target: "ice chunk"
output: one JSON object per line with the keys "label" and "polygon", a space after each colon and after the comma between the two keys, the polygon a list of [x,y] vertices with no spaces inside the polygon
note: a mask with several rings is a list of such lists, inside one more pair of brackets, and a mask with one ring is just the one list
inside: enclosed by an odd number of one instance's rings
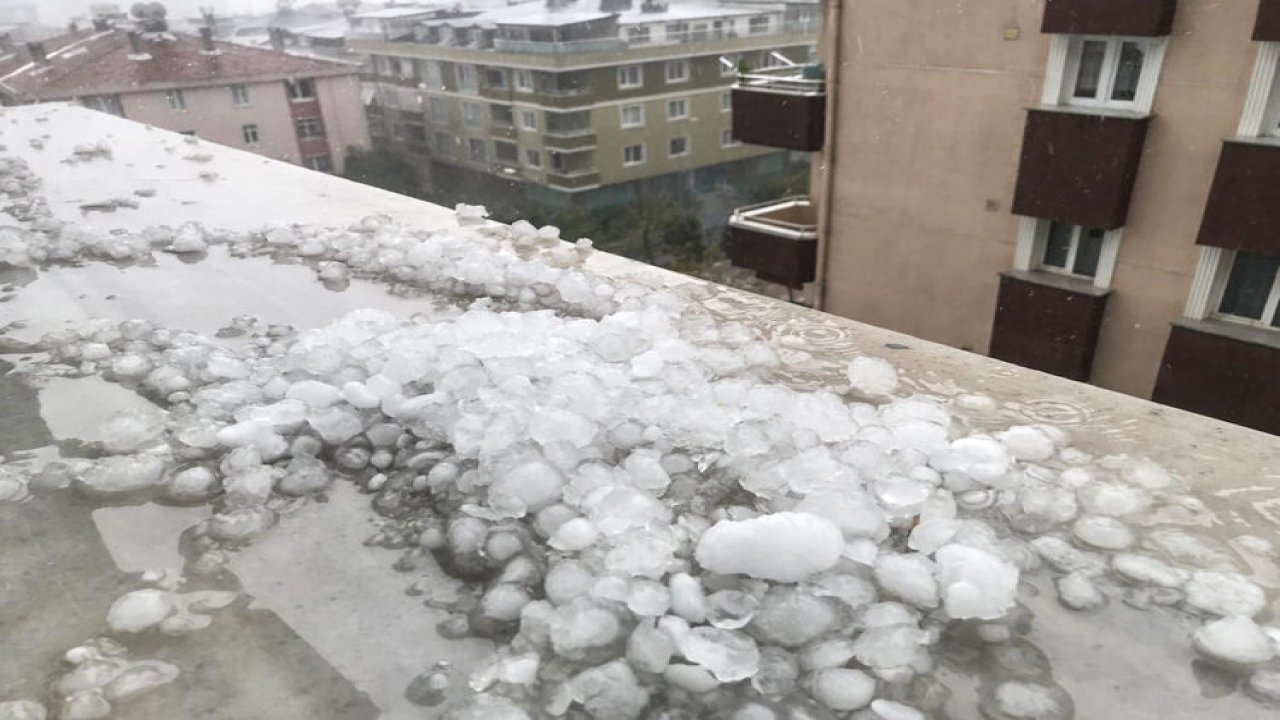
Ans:
{"label": "ice chunk", "polygon": [[903,703],[882,699],[878,699],[871,702],[871,709],[879,720],[927,720],[925,714],[919,710]]}
{"label": "ice chunk", "polygon": [[1119,574],[1127,579],[1135,582],[1169,588],[1176,588],[1182,586],[1186,579],[1185,573],[1158,560],[1144,555],[1129,553],[1118,553],[1112,557],[1112,567]]}
{"label": "ice chunk", "polygon": [[889,594],[922,609],[932,609],[939,605],[939,590],[933,562],[922,554],[911,554],[882,554],[876,561],[874,572],[877,584]]}
{"label": "ice chunk", "polygon": [[1150,459],[1142,458],[1133,458],[1126,461],[1122,467],[1121,472],[1123,478],[1133,484],[1151,490],[1156,490],[1166,488],[1172,483],[1172,479],[1167,471],[1161,466]]}
{"label": "ice chunk", "polygon": [[1031,546],[1042,559],[1059,572],[1082,572],[1087,575],[1098,575],[1105,571],[1106,565],[1104,560],[1095,553],[1087,553],[1076,548],[1066,541],[1054,536],[1042,536],[1031,540]]}
{"label": "ice chunk", "polygon": [[722,574],[745,574],[753,577],[784,582],[795,582],[833,567],[839,560],[844,547],[843,535],[837,526],[824,518],[806,513],[782,512],[742,521],[721,520],[704,533],[697,546],[695,557],[704,568]]}
{"label": "ice chunk", "polygon": [[876,680],[861,670],[839,668],[832,668],[819,671],[810,676],[807,683],[811,695],[821,704],[833,710],[842,711],[851,711],[866,707],[875,695]]}
{"label": "ice chunk", "polygon": [[890,530],[884,512],[868,494],[855,490],[821,490],[809,494],[795,507],[795,511],[818,515],[831,521],[848,537],[865,537],[879,542],[889,536]]}
{"label": "ice chunk", "polygon": [[707,597],[707,620],[712,626],[723,629],[738,629],[747,625],[753,617],[759,601],[754,596],[745,592],[734,590],[721,590]]}
{"label": "ice chunk", "polygon": [[711,673],[701,666],[678,663],[673,663],[666,668],[663,676],[665,681],[671,685],[691,693],[698,694],[704,693],[719,687],[719,682]]}
{"label": "ice chunk", "polygon": [[947,450],[935,454],[930,461],[931,466],[942,472],[953,472],[961,474],[981,484],[999,487],[1007,484],[1009,472],[1011,468],[1011,459],[1003,444],[990,436],[976,435],[954,440]]}
{"label": "ice chunk", "polygon": [[897,388],[899,380],[897,371],[891,364],[882,359],[865,356],[861,356],[852,360],[847,369],[847,377],[853,389],[870,396],[887,396],[892,394]]}
{"label": "ice chunk", "polygon": [[1056,579],[1055,584],[1059,599],[1064,606],[1074,610],[1088,610],[1097,608],[1106,604],[1106,598],[1087,575],[1081,572],[1073,572]]}
{"label": "ice chunk", "polygon": [[727,683],[740,681],[754,675],[759,669],[760,654],[755,642],[748,636],[740,632],[708,627],[694,628],[678,642],[679,651],[686,659],[703,667],[720,681]]}
{"label": "ice chunk", "polygon": [[329,407],[343,397],[342,392],[337,388],[329,384],[313,380],[303,380],[292,384],[286,392],[285,397],[289,399],[302,401],[312,408],[317,410]]}
{"label": "ice chunk", "polygon": [[1246,691],[1251,695],[1265,702],[1275,704],[1280,703],[1280,670],[1263,668],[1257,670],[1251,674],[1246,685]]}
{"label": "ice chunk", "polygon": [[156,589],[143,589],[127,593],[116,600],[109,609],[107,615],[107,623],[114,632],[141,632],[159,624],[177,609],[172,593]]}
{"label": "ice chunk", "polygon": [[626,602],[629,609],[638,616],[645,617],[653,617],[660,616],[666,613],[670,606],[671,596],[665,585],[656,581],[642,578],[632,579],[629,587]]}
{"label": "ice chunk", "polygon": [[480,694],[468,697],[461,705],[453,706],[442,715],[441,720],[530,720],[530,716],[517,705],[507,698],[495,695]]}
{"label": "ice chunk", "polygon": [[1112,517],[1095,515],[1086,515],[1080,517],[1074,524],[1072,528],[1074,536],[1084,543],[1093,547],[1109,550],[1124,550],[1131,546],[1135,540],[1133,532],[1122,522]]}
{"label": "ice chunk", "polygon": [[573,518],[560,525],[553,533],[548,544],[553,548],[564,551],[577,551],[582,550],[594,544],[599,537],[599,533],[592,522],[585,518]]}
{"label": "ice chunk", "polygon": [[1141,489],[1118,483],[1094,482],[1085,485],[1078,490],[1079,499],[1087,512],[1097,515],[1113,516],[1117,517],[1133,514],[1147,509],[1151,503],[1149,495]]}
{"label": "ice chunk", "polygon": [[1276,648],[1268,634],[1248,617],[1236,615],[1209,622],[1196,631],[1193,638],[1195,649],[1211,659],[1237,664],[1254,664],[1266,662],[1276,655]]}
{"label": "ice chunk", "polygon": [[770,589],[761,600],[747,631],[764,642],[788,648],[795,648],[835,631],[848,620],[848,609],[840,602],[830,597],[821,597],[808,591],[789,586],[777,586]]}
{"label": "ice chunk", "polygon": [[640,717],[649,701],[649,693],[639,682],[628,664],[622,660],[615,660],[606,664],[584,670],[569,681],[569,692],[573,699],[580,704],[589,716],[598,720],[634,720]]}
{"label": "ice chunk", "polygon": [[945,610],[953,619],[994,619],[1000,617],[1014,605],[1019,572],[1013,564],[982,549],[952,543],[941,548],[936,552],[937,574]]}
{"label": "ice chunk", "polygon": [[890,669],[908,665],[914,660],[927,639],[927,635],[914,624],[891,624],[882,626],[869,628],[856,638],[854,645],[855,657],[866,666],[877,669]]}
{"label": "ice chunk", "polygon": [[156,660],[146,660],[133,663],[108,683],[104,689],[104,697],[111,702],[121,702],[130,700],[175,680],[180,674],[179,668],[169,663]]}
{"label": "ice chunk", "polygon": [[126,453],[138,451],[158,442],[165,428],[165,414],[158,410],[140,410],[116,414],[99,428],[105,450],[115,453]]}
{"label": "ice chunk", "polygon": [[1013,457],[1019,460],[1037,462],[1046,460],[1053,456],[1056,450],[1054,441],[1044,429],[1034,426],[1014,426],[1001,433],[997,436]]}
{"label": "ice chunk", "polygon": [[652,674],[660,674],[665,671],[675,650],[675,643],[668,634],[657,629],[652,622],[641,622],[636,627],[628,640],[626,654],[628,662],[639,671]]}
{"label": "ice chunk", "polygon": [[164,483],[163,471],[165,466],[163,459],[150,455],[134,455],[130,456],[111,456],[100,459],[86,472],[76,478],[78,489],[86,495],[96,497],[117,498],[152,493],[161,489]]}
{"label": "ice chunk", "polygon": [[685,620],[692,623],[700,623],[706,619],[708,612],[707,602],[704,590],[700,581],[696,578],[686,573],[676,573],[671,575],[668,582],[672,598],[672,611]]}
{"label": "ice chunk", "polygon": [[555,653],[570,659],[580,659],[597,649],[609,647],[616,642],[622,634],[623,628],[617,616],[609,610],[585,598],[578,598],[558,608],[550,624],[550,635]]}
{"label": "ice chunk", "polygon": [[46,720],[47,712],[44,706],[37,701],[19,700],[15,701],[0,702],[0,720]]}
{"label": "ice chunk", "polygon": [[1022,681],[1009,681],[1001,684],[994,690],[993,703],[996,710],[1012,720],[1070,720],[1074,713],[1073,706],[1067,693],[1060,688]]}
{"label": "ice chunk", "polygon": [[1185,587],[1187,605],[1207,613],[1225,616],[1236,615],[1251,617],[1258,615],[1266,606],[1266,595],[1262,589],[1244,576],[1236,573],[1225,573],[1205,571],[1196,571]]}

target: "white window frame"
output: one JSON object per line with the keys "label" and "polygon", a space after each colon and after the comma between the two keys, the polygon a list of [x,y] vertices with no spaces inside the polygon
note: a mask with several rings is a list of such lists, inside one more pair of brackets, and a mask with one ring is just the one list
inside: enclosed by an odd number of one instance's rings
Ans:
{"label": "white window frame", "polygon": [[[764,35],[769,33],[773,23],[771,18],[767,15],[752,16],[748,20],[748,26],[747,35]],[[763,28],[758,24],[763,20]]]}
{"label": "white window frame", "polygon": [[541,169],[543,166],[541,151],[534,148],[529,148],[524,150],[524,161],[526,166],[533,168]]}
{"label": "white window frame", "polygon": [[537,112],[534,110],[520,109],[518,113],[520,126],[521,130],[532,131],[537,131],[538,127],[537,120]]}
{"label": "white window frame", "polygon": [[[333,164],[331,155],[326,154],[324,155],[311,156],[304,159],[304,165],[313,171],[331,173],[333,172]],[[322,164],[328,167],[318,167]]]}
{"label": "white window frame", "polygon": [[481,128],[485,126],[484,115],[482,104],[478,102],[468,101],[461,102],[462,114],[462,124],[468,128]]}
{"label": "white window frame", "polygon": [[[645,123],[645,109],[643,105],[639,104],[619,105],[619,119],[620,127],[624,129],[644,127]],[[629,111],[634,111],[639,120],[633,121],[628,121],[627,116]]]}
{"label": "white window frame", "polygon": [[530,93],[534,92],[534,86],[533,71],[525,69],[516,69],[513,74],[513,84],[515,91],[523,93]]}
{"label": "white window frame", "polygon": [[[295,126],[299,139],[305,140],[312,139],[324,139],[327,135],[323,119],[320,117],[313,116],[313,117],[298,118],[295,122]],[[303,127],[310,128],[315,128],[315,131],[308,129],[305,133]]]}
{"label": "white window frame", "polygon": [[643,86],[643,66],[639,65],[620,66],[617,70],[618,88],[623,90],[628,89],[635,89]]}
{"label": "white window frame", "polygon": [[1261,42],[1240,123],[1236,133],[1238,137],[1252,138],[1261,137],[1280,137],[1280,42]]}
{"label": "white window frame", "polygon": [[[628,145],[623,147],[623,167],[632,167],[644,164],[646,160],[646,148],[644,143]],[[628,159],[630,151],[638,148],[639,159],[634,160]]]}
{"label": "white window frame", "polygon": [[[666,104],[666,115],[668,121],[676,121],[688,119],[690,116],[690,99],[686,97],[682,98],[677,98],[669,99]],[[678,104],[683,110],[677,114],[673,114],[673,106]]]}
{"label": "white window frame", "polygon": [[246,124],[242,126],[242,136],[246,145],[253,146],[260,145],[261,141],[260,127],[256,124]]}
{"label": "white window frame", "polygon": [[[665,80],[667,84],[677,84],[689,82],[691,75],[690,62],[686,59],[668,60],[665,65]],[[673,70],[676,72],[673,77]]]}
{"label": "white window frame", "polygon": [[249,86],[245,84],[237,84],[231,86],[232,103],[234,107],[246,107],[251,105],[251,96]]}
{"label": "white window frame", "polygon": [[731,77],[736,75],[741,61],[741,54],[734,53],[722,56],[728,63],[717,61],[720,69],[720,77]]}
{"label": "white window frame", "polygon": [[732,111],[732,91],[727,91],[720,94],[720,111],[723,113],[728,113]]}
{"label": "white window frame", "polygon": [[[1058,34],[1053,36],[1041,103],[1048,106],[1064,106],[1096,109],[1102,111],[1134,112],[1145,115],[1151,112],[1167,45],[1168,38]],[[1144,53],[1143,65],[1132,101],[1111,100],[1110,95],[1113,89],[1121,45],[1126,42],[1135,42],[1142,46]],[[1075,98],[1074,91],[1085,41],[1102,41],[1108,43],[1100,78],[1098,98]]]}
{"label": "white window frame", "polygon": [[424,60],[423,77],[423,81],[430,89],[438,91],[444,88],[443,75],[443,70],[440,62],[433,60]]}
{"label": "white window frame", "polygon": [[171,89],[165,92],[166,101],[171,111],[178,112],[185,112],[187,107],[184,90],[180,89]]}
{"label": "white window frame", "polygon": [[[510,88],[511,82],[508,71],[504,68],[498,67],[486,67],[485,72],[485,87],[504,90]],[[489,81],[493,78],[492,73],[501,79],[499,84],[494,84]]]}
{"label": "white window frame", "polygon": [[455,65],[455,78],[457,83],[458,91],[463,93],[474,94],[478,93],[479,89],[479,72],[476,65],[464,63],[459,63]]}
{"label": "white window frame", "polygon": [[[307,102],[316,99],[316,88],[314,78],[298,78],[298,79],[286,81],[288,94],[291,102]],[[305,87],[310,89],[304,91]]]}
{"label": "white window frame", "polygon": [[[1042,272],[1075,278],[1101,289],[1110,289],[1118,258],[1118,252],[1123,234],[1122,228],[1105,231],[1096,273],[1092,278],[1072,273],[1059,268],[1043,265],[1043,259],[1052,220],[1022,217],[1020,221],[1020,232],[1015,251],[1014,269],[1025,272]],[[1074,264],[1075,254],[1074,249],[1078,247],[1078,238],[1081,231],[1078,227],[1073,244],[1073,251],[1069,256],[1067,268]]]}
{"label": "white window frame", "polygon": [[[466,147],[467,149],[466,160],[470,162],[479,163],[489,163],[489,157],[488,144],[483,138],[477,138],[471,137],[467,139]],[[474,151],[476,147],[480,147],[480,160],[475,158],[476,153]]]}
{"label": "white window frame", "polygon": [[742,143],[734,139],[732,133],[732,128],[724,128],[721,132],[721,148],[732,148],[741,146]]}
{"label": "white window frame", "polygon": [[1192,320],[1221,322],[1279,333],[1280,329],[1271,325],[1268,319],[1273,319],[1280,310],[1280,271],[1275,278],[1260,320],[1220,312],[1220,307],[1236,257],[1237,251],[1211,246],[1202,246],[1199,260],[1184,315]]}
{"label": "white window frame", "polygon": [[[689,136],[681,136],[673,137],[668,140],[668,155],[672,158],[687,157],[691,152],[691,144]],[[678,140],[683,140],[684,144],[684,148],[683,151],[677,153],[672,151],[672,143]]]}

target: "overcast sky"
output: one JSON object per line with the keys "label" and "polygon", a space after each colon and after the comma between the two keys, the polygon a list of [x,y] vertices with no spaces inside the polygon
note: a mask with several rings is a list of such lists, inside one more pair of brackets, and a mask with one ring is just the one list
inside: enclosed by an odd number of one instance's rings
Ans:
{"label": "overcast sky", "polygon": [[[266,11],[274,8],[276,0],[162,0],[168,8],[171,15],[190,16],[197,15],[199,8],[212,6],[218,12]],[[89,5],[99,0],[24,0],[36,4],[39,9],[40,19],[45,24],[62,24],[74,15],[87,15]],[[138,0],[107,0],[118,5],[126,12]],[[298,5],[305,4],[313,0],[302,0]]]}

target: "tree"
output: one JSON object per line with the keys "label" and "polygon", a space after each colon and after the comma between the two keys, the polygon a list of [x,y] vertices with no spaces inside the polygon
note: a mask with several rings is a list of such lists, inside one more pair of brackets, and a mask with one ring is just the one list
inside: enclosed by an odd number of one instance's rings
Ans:
{"label": "tree", "polygon": [[604,228],[608,241],[601,243],[601,248],[658,266],[669,267],[677,263],[686,263],[692,258],[700,258],[702,253],[702,233],[700,221],[672,198],[664,195],[642,195],[628,206],[621,214],[615,214],[613,221]]}
{"label": "tree", "polygon": [[405,195],[417,197],[421,195],[420,178],[417,169],[401,155],[385,148],[369,150],[352,150],[347,157],[343,177],[358,182]]}

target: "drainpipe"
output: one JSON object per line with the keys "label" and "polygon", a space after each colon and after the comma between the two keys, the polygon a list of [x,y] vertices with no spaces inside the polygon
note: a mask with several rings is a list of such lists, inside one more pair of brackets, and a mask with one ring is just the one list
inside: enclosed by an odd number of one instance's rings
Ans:
{"label": "drainpipe", "polygon": [[45,44],[42,42],[29,42],[27,45],[28,52],[34,64],[41,67],[49,65],[48,57]]}
{"label": "drainpipe", "polygon": [[831,244],[830,229],[832,225],[835,159],[837,155],[837,143],[839,135],[838,112],[840,92],[839,82],[842,62],[841,41],[841,30],[842,0],[826,0],[822,42],[827,47],[826,70],[826,112],[823,149],[819,156],[820,166],[824,175],[822,179],[822,195],[818,221],[818,253],[813,305],[816,310],[825,310],[829,249]]}
{"label": "drainpipe", "polygon": [[215,55],[220,54],[214,40],[214,28],[206,26],[200,28],[200,32],[202,47],[202,52],[207,55]]}

